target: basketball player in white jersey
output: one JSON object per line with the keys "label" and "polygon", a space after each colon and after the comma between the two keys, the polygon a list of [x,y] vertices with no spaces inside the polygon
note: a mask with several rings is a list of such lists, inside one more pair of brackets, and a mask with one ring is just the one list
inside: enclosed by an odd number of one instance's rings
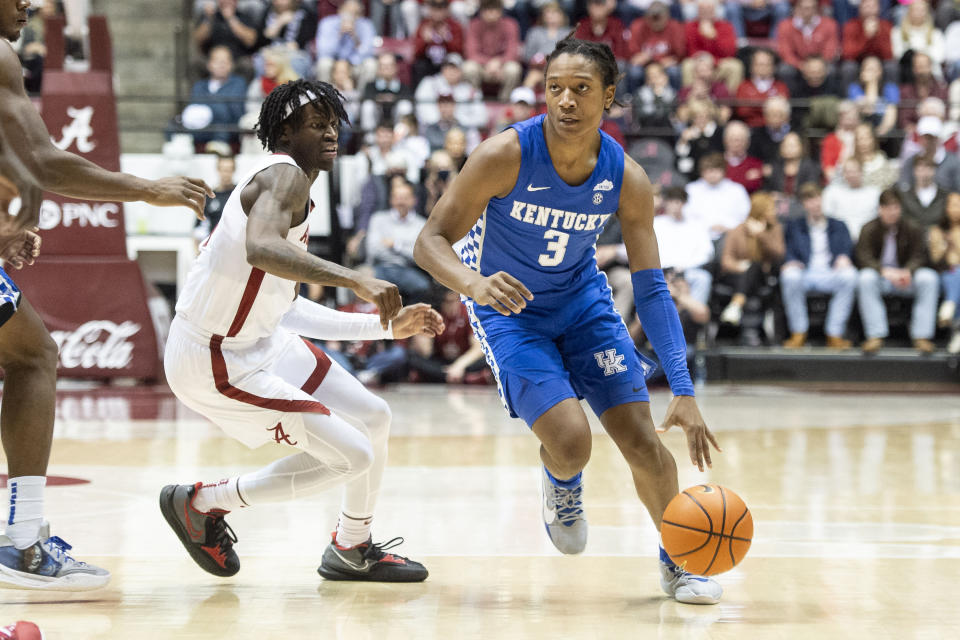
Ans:
{"label": "basketball player in white jersey", "polygon": [[[9,275],[0,267],[0,366],[5,374],[0,427],[9,476],[9,506],[4,522],[4,535],[0,536],[0,587],[48,590],[85,590],[99,588],[109,582],[109,571],[74,559],[70,554],[71,546],[58,536],[52,536],[44,514],[44,493],[54,425],[58,349],[40,317]],[[0,0],[0,221],[0,259],[17,269],[30,264],[39,255],[40,239],[35,233],[44,190],[79,199],[110,201],[144,201],[156,206],[188,206],[201,218],[206,195],[215,195],[203,181],[175,176],[155,181],[107,170],[53,145],[45,124],[24,90],[22,67],[10,43],[18,39],[26,21],[30,0]],[[9,216],[7,206],[15,195],[22,199],[18,215]]]}
{"label": "basketball player in white jersey", "polygon": [[[199,567],[218,576],[235,575],[240,563],[232,544],[237,540],[223,518],[231,510],[304,496],[342,483],[346,485],[338,526],[317,570],[327,579],[406,582],[423,581],[428,573],[421,564],[384,551],[402,538],[382,545],[371,543],[370,526],[386,459],[390,412],[387,404],[301,336],[336,340],[402,338],[421,333],[434,336],[444,329],[440,315],[425,304],[402,308],[397,287],[313,256],[307,252],[309,191],[319,172],[332,170],[341,122],[348,121],[338,91],[326,83],[300,80],[275,87],[263,104],[257,129],[259,139],[273,155],[239,181],[224,207],[219,224],[204,243],[177,304],[164,359],[168,383],[179,399],[251,448],[272,441],[299,451],[258,470],[209,484],[169,485],[160,492],[160,507],[166,519]],[[378,307],[379,315],[340,313],[296,295],[300,282],[346,287]]]}

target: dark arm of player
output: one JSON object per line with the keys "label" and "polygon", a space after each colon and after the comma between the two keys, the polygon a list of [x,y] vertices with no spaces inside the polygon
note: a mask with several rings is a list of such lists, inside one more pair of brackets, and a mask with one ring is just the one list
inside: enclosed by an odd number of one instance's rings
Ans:
{"label": "dark arm of player", "polygon": [[386,328],[389,321],[395,317],[401,308],[401,300],[397,287],[390,283],[365,276],[357,272],[315,256],[287,241],[287,235],[291,227],[292,212],[302,212],[308,199],[311,181],[299,168],[289,165],[276,165],[259,173],[244,190],[243,200],[252,199],[248,212],[246,239],[247,260],[250,265],[287,280],[350,288],[361,298],[376,304],[380,312],[382,326]]}
{"label": "dark arm of player", "polygon": [[[0,47],[0,146],[3,156],[0,166],[18,185],[22,192],[27,184],[70,197],[95,200],[131,201],[142,200],[160,206],[190,206],[201,218],[206,195],[213,196],[213,192],[202,180],[175,178],[153,181],[118,172],[108,171],[75,154],[60,150],[52,142],[44,122],[24,91],[20,62],[10,46],[3,43]],[[26,212],[28,217],[38,215],[39,210]]]}
{"label": "dark arm of player", "polygon": [[520,162],[520,145],[515,133],[511,130],[499,134],[480,144],[469,157],[468,161],[435,206],[417,240],[414,250],[414,258],[418,265],[447,287],[471,298],[479,304],[491,306],[502,314],[519,313],[525,305],[525,298],[532,301],[533,297],[522,283],[509,274],[502,272],[486,277],[462,264],[451,246],[467,234],[482,214],[491,198],[505,196],[511,192],[518,177]]}
{"label": "dark arm of player", "polygon": [[620,200],[619,214],[631,272],[637,313],[644,330],[660,359],[675,397],[672,401],[658,430],[662,432],[675,425],[680,426],[686,434],[690,461],[702,471],[704,464],[712,466],[709,444],[720,450],[715,438],[704,422],[694,397],[694,390],[686,364],[686,344],[676,308],[668,290],[660,265],[658,248],[653,226],[654,207],[650,182],[642,168],[629,157],[625,157],[624,177]]}

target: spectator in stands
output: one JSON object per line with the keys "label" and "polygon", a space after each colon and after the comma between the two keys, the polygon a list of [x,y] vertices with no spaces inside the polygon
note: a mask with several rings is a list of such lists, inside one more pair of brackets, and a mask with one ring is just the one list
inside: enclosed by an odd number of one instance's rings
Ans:
{"label": "spectator in stands", "polygon": [[762,342],[760,330],[764,312],[771,301],[769,295],[762,301],[760,292],[774,276],[785,254],[783,230],[777,218],[775,196],[767,192],[759,192],[751,195],[751,208],[748,217],[744,222],[728,232],[724,240],[718,280],[731,287],[733,292],[732,298],[719,317],[720,322],[739,326],[744,319],[744,309],[748,308],[748,316],[741,332],[741,342],[747,346],[759,346]]}
{"label": "spectator in stands", "polygon": [[840,220],[845,224],[853,242],[857,241],[861,228],[877,216],[877,204],[881,189],[875,186],[864,185],[861,162],[854,155],[842,163],[842,169],[837,178],[823,191],[822,206],[824,214],[828,217]]}
{"label": "spectator in stands", "polygon": [[663,269],[670,269],[683,277],[690,287],[690,294],[698,303],[706,304],[710,296],[712,277],[708,267],[714,256],[714,246],[707,227],[698,220],[691,219],[686,214],[685,207],[687,200],[687,194],[683,187],[668,187],[663,190],[663,199],[664,213],[654,217],[654,230],[659,248],[660,262]]}
{"label": "spectator in stands", "polygon": [[[301,0],[272,0],[270,7],[264,14],[257,30],[257,40],[255,48],[261,50],[267,47],[281,46],[287,49],[291,65],[298,77],[305,77],[310,75],[312,64],[312,58],[309,52],[310,45],[316,34],[318,21],[316,15],[312,9],[304,5]],[[262,63],[257,55],[254,61],[257,72],[262,72]]]}
{"label": "spectator in stands", "polygon": [[450,156],[453,163],[455,171],[459,172],[463,167],[467,159],[467,137],[465,131],[458,126],[449,130],[445,137],[443,150]]}
{"label": "spectator in stands", "polygon": [[519,84],[522,72],[520,61],[520,40],[518,23],[512,18],[504,15],[502,0],[481,0],[478,15],[470,21],[465,40],[466,60],[463,64],[464,77],[479,89],[483,83],[499,86],[499,100],[507,103],[511,90]]}
{"label": "spectator in stands", "polygon": [[537,88],[542,84],[546,58],[554,49],[557,42],[569,33],[567,16],[557,2],[548,2],[540,7],[540,17],[539,24],[529,29],[524,40],[523,59],[527,66],[528,70],[523,82],[524,86]]}
{"label": "spectator in stands", "polygon": [[848,21],[843,25],[842,38],[842,55],[841,76],[844,86],[853,83],[861,71],[862,63],[868,58],[875,58],[884,66],[884,74],[895,83],[897,79],[898,60],[894,60],[891,37],[892,23],[880,17],[880,7],[879,0],[860,0],[858,16]]}
{"label": "spectator in stands", "polygon": [[725,82],[730,91],[735,91],[743,77],[742,63],[735,57],[737,49],[736,36],[732,25],[728,22],[717,19],[717,0],[698,0],[697,5],[698,12],[696,19],[686,23],[685,30],[688,60],[683,62],[683,78],[691,77],[694,56],[701,52],[707,52],[713,57],[718,69],[717,76]]}
{"label": "spectator in stands", "polygon": [[960,161],[955,153],[948,153],[940,142],[940,138],[943,127],[942,122],[934,116],[924,116],[917,124],[916,131],[919,136],[922,149],[921,154],[908,158],[901,164],[900,181],[900,190],[907,190],[913,187],[915,177],[913,167],[916,158],[920,155],[931,157],[936,164],[936,182],[940,187],[949,191],[960,191]]}
{"label": "spectator in stands", "polygon": [[669,78],[674,89],[679,90],[681,86],[681,62],[686,56],[686,38],[683,24],[670,18],[668,5],[661,0],[653,0],[643,17],[635,20],[630,26],[627,50],[629,65],[627,72],[628,76],[628,90],[633,91],[644,82],[643,68],[652,61],[662,65]]}
{"label": "spectator in stands", "polygon": [[944,36],[944,41],[946,76],[948,81],[956,80],[960,75],[960,19],[947,27]]}
{"label": "spectator in stands", "polygon": [[[331,72],[330,82],[344,97],[344,107],[349,117],[351,122],[358,122],[361,94],[356,82],[353,68],[350,62],[344,58],[334,61]],[[340,133],[340,143],[346,147],[353,134],[353,130],[349,127],[342,127]]]}
{"label": "spectator in stands", "polygon": [[429,124],[440,120],[439,103],[442,96],[452,97],[456,104],[456,120],[460,125],[469,129],[485,127],[488,122],[488,113],[481,90],[465,79],[462,69],[463,59],[459,54],[453,53],[446,57],[439,74],[425,78],[418,86],[415,92],[416,111],[419,122]]}
{"label": "spectator in stands", "polygon": [[839,31],[836,22],[831,18],[819,14],[818,0],[797,0],[792,19],[786,20],[780,25],[777,41],[777,51],[781,61],[777,74],[786,81],[789,86],[793,86],[804,60],[815,55],[821,57],[830,65],[839,57],[840,51]]}
{"label": "spectator in stands", "polygon": [[775,159],[765,186],[766,190],[794,197],[802,184],[811,183],[818,185],[822,184],[822,175],[819,165],[809,156],[804,139],[795,132],[790,132],[784,138],[779,147],[779,157]]}
{"label": "spectator in stands", "polygon": [[289,48],[282,46],[270,47],[259,52],[261,71],[250,83],[247,89],[246,98],[245,113],[240,121],[241,128],[252,129],[256,126],[259,118],[261,107],[267,95],[277,86],[299,78],[291,63]]}
{"label": "spectator in stands", "polygon": [[775,61],[773,53],[765,49],[756,49],[753,54],[750,63],[750,76],[742,82],[737,89],[736,96],[738,105],[735,110],[736,116],[751,128],[763,126],[763,105],[766,99],[775,96],[790,98],[790,92],[786,84],[774,78]]}
{"label": "spectator in stands", "polygon": [[413,36],[417,29],[420,18],[420,6],[417,0],[369,0],[369,8],[370,18],[378,35],[387,38],[405,39]]}
{"label": "spectator in stands", "polygon": [[824,216],[819,185],[807,183],[800,187],[798,195],[807,217],[789,220],[785,231],[786,259],[780,273],[782,297],[791,334],[783,347],[798,348],[806,344],[809,321],[806,299],[807,293],[812,291],[831,294],[824,328],[827,346],[836,349],[849,349],[852,343],[844,338],[857,286],[857,272],[852,259],[853,244],[846,226],[842,221]]}
{"label": "spectator in stands", "polygon": [[945,59],[944,38],[942,31],[935,27],[927,0],[914,0],[909,5],[898,26],[894,28],[891,35],[893,55],[898,60],[902,58],[907,51],[913,51],[915,55],[919,53],[926,54],[931,59],[931,69],[933,76],[939,80],[943,77],[941,67]]}
{"label": "spectator in stands", "polygon": [[759,35],[766,36],[773,40],[777,40],[777,28],[781,22],[790,16],[791,6],[789,0],[728,0],[724,5],[727,18],[734,28],[738,39],[745,39],[749,36],[745,23],[768,23],[765,31]]}
{"label": "spectator in stands", "polygon": [[431,285],[430,277],[417,267],[413,259],[413,249],[416,239],[427,220],[415,213],[416,199],[413,185],[405,181],[395,181],[392,186],[389,210],[375,213],[371,218],[366,239],[367,260],[373,267],[377,278],[395,283],[408,303],[422,301],[428,298]]}
{"label": "spectator in stands", "polygon": [[723,152],[723,129],[719,126],[716,116],[717,110],[713,102],[706,99],[697,99],[691,101],[688,106],[690,121],[683,129],[676,144],[675,149],[678,170],[689,180],[695,180],[700,177],[699,170],[699,163],[701,158],[709,154]]}
{"label": "spectator in stands", "polygon": [[432,152],[424,168],[424,175],[419,187],[417,196],[418,206],[418,213],[427,218],[437,202],[447,189],[456,174],[452,159],[443,149]]}
{"label": "spectator in stands", "polygon": [[437,100],[437,106],[439,117],[437,121],[426,126],[424,130],[424,134],[429,143],[431,151],[437,151],[444,147],[447,133],[454,128],[463,129],[467,139],[467,150],[472,150],[480,142],[481,136],[475,127],[465,128],[461,126],[456,116],[458,107],[451,94],[442,94]]}
{"label": "spectator in stands", "polygon": [[[870,123],[876,130],[877,135],[886,135],[897,123],[897,109],[900,99],[899,87],[893,82],[887,81],[883,77],[884,70],[880,60],[876,57],[870,55],[862,62],[858,81],[849,84],[846,96],[856,104],[863,120]],[[877,0],[866,0],[871,3]]]}
{"label": "spectator in stands", "polygon": [[204,219],[195,221],[194,238],[198,244],[207,238],[219,222],[224,207],[228,198],[235,187],[234,178],[236,164],[234,156],[230,155],[217,156],[216,168],[218,177],[218,183],[214,190],[215,196],[206,200],[204,208]]}
{"label": "spectator in stands", "polygon": [[751,130],[749,155],[758,158],[763,164],[763,175],[768,177],[779,154],[779,147],[783,140],[792,130],[790,119],[791,109],[789,101],[781,96],[773,96],[765,100],[763,104],[763,125]]}
{"label": "spectator in stands", "polygon": [[701,52],[692,58],[689,67],[691,76],[688,83],[678,92],[678,103],[677,118],[682,122],[688,121],[691,117],[686,111],[687,104],[692,101],[697,100],[709,101],[717,106],[716,118],[719,123],[724,123],[729,120],[731,113],[729,104],[732,100],[732,94],[725,83],[718,78],[715,61],[710,53]]}
{"label": "spectator in stands", "polygon": [[485,381],[487,369],[483,352],[472,331],[468,314],[457,293],[446,290],[439,308],[444,321],[444,331],[436,337],[422,335],[411,338],[408,349],[408,364],[411,381],[458,384],[466,382]]}
{"label": "spectator in stands", "polygon": [[[389,153],[394,150],[394,123],[391,121],[382,120],[377,126],[374,132],[373,140],[373,144],[366,147],[364,151],[369,162],[371,175],[384,175],[387,171],[387,165],[386,160]],[[409,158],[404,166],[409,167]]]}
{"label": "spectator in stands", "polygon": [[360,124],[362,129],[366,131],[373,130],[378,122],[384,119],[396,121],[401,117],[412,112],[413,108],[412,102],[413,96],[410,86],[400,81],[396,56],[389,52],[382,52],[377,57],[377,71],[373,81],[367,84],[363,93]]}
{"label": "spectator in stands", "polygon": [[41,90],[44,60],[46,56],[45,35],[46,19],[58,16],[57,2],[50,0],[39,4],[36,11],[30,13],[27,25],[22,29],[19,40],[10,43],[19,56],[23,70],[24,84],[27,93],[39,93]]}
{"label": "spectator in stands", "polygon": [[726,162],[720,153],[703,156],[699,165],[701,178],[687,185],[686,190],[689,198],[685,211],[685,217],[706,227],[710,232],[712,239],[716,241],[727,231],[735,227],[744,221],[749,213],[750,205],[749,195],[743,186],[725,177],[726,171]]}
{"label": "spectator in stands", "polygon": [[936,3],[935,23],[940,29],[947,30],[951,23],[960,20],[960,0],[941,0]]}
{"label": "spectator in stands", "polygon": [[374,40],[377,35],[373,23],[362,15],[362,5],[359,0],[343,0],[337,13],[320,20],[316,36],[317,78],[322,81],[330,81],[334,60],[347,60],[351,65],[358,90],[362,91],[365,86],[375,75],[377,64],[374,54]]}
{"label": "spectator in stands", "polygon": [[190,104],[183,112],[182,119],[184,126],[192,130],[194,143],[199,146],[214,141],[223,142],[234,145],[240,143],[237,131],[210,131],[208,127],[220,128],[229,127],[237,127],[240,119],[244,112],[244,99],[246,95],[247,87],[243,79],[233,73],[233,59],[230,49],[225,46],[218,46],[211,49],[207,63],[208,78],[194,83],[190,96]]}
{"label": "spectator in stands", "polygon": [[353,231],[346,245],[346,253],[352,263],[356,264],[363,261],[365,256],[365,241],[370,221],[374,213],[388,209],[390,205],[390,195],[393,183],[398,180],[406,179],[408,168],[408,160],[402,153],[395,151],[386,153],[385,162],[385,172],[380,174],[370,173],[361,188],[361,195],[359,204],[354,208],[354,222]]}
{"label": "spectator in stands", "polygon": [[[922,138],[917,131],[917,125],[919,120],[927,116],[932,116],[942,123],[946,120],[947,110],[944,101],[935,97],[928,97],[920,102],[915,109],[916,121],[907,123],[904,129],[904,136],[899,155],[900,160],[904,161],[914,155],[924,152],[924,144]],[[941,140],[945,149],[956,151],[956,133],[953,131],[953,135],[946,139]],[[943,126],[941,132],[942,136],[949,130],[947,126]],[[960,106],[951,105],[951,113]],[[950,129],[956,124],[951,123]],[[955,97],[951,93],[951,100]],[[952,148],[948,148],[948,142]]]}
{"label": "spectator in stands", "polygon": [[922,101],[931,97],[946,101],[948,97],[947,86],[934,73],[931,59],[929,55],[919,52],[913,52],[911,63],[912,77],[900,86],[900,98],[901,102],[898,121],[900,129],[907,129],[919,119],[916,105]]}
{"label": "spectator in stands", "polygon": [[[670,269],[665,269],[664,276],[669,292],[677,310],[687,345],[693,345],[699,341],[698,337],[702,329],[710,321],[710,310],[708,305],[700,300],[694,295],[692,284],[685,279],[682,274]],[[639,325],[639,320],[636,320],[635,328],[627,327],[633,337],[643,329]]]}
{"label": "spectator in stands", "polygon": [[912,164],[914,180],[911,187],[900,192],[900,197],[903,217],[925,229],[932,227],[941,223],[945,217],[946,203],[949,192],[939,186],[935,181],[937,168],[936,164],[932,156],[924,155],[914,156]]}
{"label": "spectator in stands", "polygon": [[402,153],[408,160],[409,165],[407,175],[407,180],[414,184],[418,184],[422,170],[431,153],[430,144],[426,137],[421,135],[419,124],[414,114],[410,113],[401,117],[394,127],[394,149]]}
{"label": "spectator in stands", "polygon": [[939,308],[937,317],[939,326],[952,327],[952,335],[947,348],[948,353],[955,354],[960,353],[960,193],[949,193],[946,205],[946,214],[939,224],[930,228],[928,238],[930,263],[939,273],[944,299]]}
{"label": "spectator in stands", "polygon": [[230,50],[233,60],[241,61],[251,54],[257,42],[257,27],[255,18],[250,12],[237,8],[237,0],[209,0],[204,3],[202,11],[195,24],[193,31],[193,39],[200,52],[206,59],[214,47],[225,46]]}
{"label": "spectator in stands", "polygon": [[881,191],[894,185],[898,177],[898,171],[896,162],[889,159],[883,151],[879,148],[873,127],[868,123],[861,123],[855,128],[854,137],[854,155],[861,163],[864,184],[876,187]]}
{"label": "spectator in stands", "polygon": [[726,177],[744,186],[749,194],[760,189],[763,183],[763,164],[761,160],[748,154],[750,143],[750,129],[742,122],[736,120],[727,123],[724,132],[724,156],[726,163]]}
{"label": "spectator in stands", "polygon": [[841,96],[845,91],[836,79],[836,75],[829,72],[829,67],[822,57],[814,55],[804,60],[799,75],[795,79],[791,88],[791,97],[800,101],[800,105],[794,112],[794,125],[801,129],[817,128],[822,129],[831,129],[836,125],[837,109]]}
{"label": "spectator in stands", "polygon": [[[616,0],[587,0],[587,15],[576,24],[575,37],[579,39],[607,44],[611,48],[620,70],[625,71],[628,56],[627,42],[624,35],[629,35],[626,31],[624,25],[618,17],[612,15],[617,5]],[[627,90],[622,85],[620,89]]]}
{"label": "spectator in stands", "polygon": [[821,151],[821,167],[828,182],[833,180],[836,169],[844,161],[854,153],[855,143],[855,130],[859,122],[859,112],[856,106],[852,101],[844,100],[837,105],[837,128],[824,138]]}
{"label": "spectator in stands", "polygon": [[935,271],[927,267],[926,231],[912,222],[902,218],[900,196],[896,189],[887,189],[881,193],[879,201],[879,216],[862,228],[856,248],[856,259],[859,266],[858,301],[866,339],[861,346],[864,353],[873,353],[880,349],[889,333],[884,295],[914,297],[909,333],[915,349],[922,353],[930,353],[935,349],[931,340],[934,334],[939,293],[939,280]]}
{"label": "spectator in stands", "polygon": [[645,71],[645,82],[636,92],[632,101],[635,123],[644,128],[663,129],[670,129],[672,125],[672,119],[676,104],[676,94],[662,65],[656,62],[649,62]]}
{"label": "spectator in stands", "polygon": [[525,86],[519,86],[512,91],[510,97],[510,105],[502,111],[491,129],[492,132],[499,132],[505,129],[509,125],[529,119],[535,114],[536,106],[536,97],[533,89]]}
{"label": "spectator in stands", "polygon": [[442,64],[448,55],[454,53],[462,56],[464,52],[464,39],[463,28],[458,21],[450,16],[449,0],[427,0],[423,6],[426,8],[425,16],[416,30],[414,41],[413,85],[417,87],[422,79],[440,73]]}

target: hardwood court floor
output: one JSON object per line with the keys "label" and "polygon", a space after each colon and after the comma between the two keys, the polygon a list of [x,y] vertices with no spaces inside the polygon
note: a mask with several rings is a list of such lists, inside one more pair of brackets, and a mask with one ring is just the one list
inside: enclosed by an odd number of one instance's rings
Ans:
{"label": "hardwood court floor", "polygon": [[[399,387],[383,392],[395,414],[390,461],[374,527],[375,540],[405,536],[401,552],[424,561],[432,573],[427,583],[412,585],[327,583],[314,571],[336,520],[339,493],[335,491],[295,503],[261,506],[230,515],[243,566],[238,576],[223,581],[200,571],[185,554],[155,507],[158,490],[164,483],[215,479],[268,462],[281,454],[275,445],[249,451],[176,403],[165,389],[62,391],[51,475],[88,479],[91,483],[51,487],[46,501],[54,532],[75,545],[78,556],[109,568],[115,577],[106,589],[77,595],[0,590],[0,626],[21,618],[38,622],[49,640],[189,638],[329,638],[358,640],[477,638],[656,638],[773,639],[882,638],[935,639],[960,637],[955,588],[960,570],[960,394],[828,394],[769,387],[712,386],[701,392],[701,409],[726,450],[703,475],[686,462],[684,439],[678,430],[663,437],[680,462],[680,487],[713,480],[738,491],[752,509],[755,521],[754,546],[741,566],[719,578],[726,591],[722,603],[712,607],[683,606],[663,597],[657,583],[655,530],[633,492],[627,467],[599,429],[585,477],[590,540],[583,557],[563,557],[551,547],[540,520],[537,445],[520,421],[507,419],[490,388]],[[654,417],[662,416],[668,397],[653,393]]]}

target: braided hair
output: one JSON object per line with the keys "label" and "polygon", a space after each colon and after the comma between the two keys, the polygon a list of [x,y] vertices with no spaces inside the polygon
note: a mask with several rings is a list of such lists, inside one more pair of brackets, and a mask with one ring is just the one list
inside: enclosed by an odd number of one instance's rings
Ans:
{"label": "braided hair", "polygon": [[[622,77],[612,50],[607,44],[574,38],[575,31],[571,31],[567,36],[557,42],[554,50],[546,58],[546,69],[560,54],[577,55],[582,56],[593,62],[600,74],[602,82],[605,87],[617,84]],[[615,99],[613,104],[624,106]]]}
{"label": "braided hair", "polygon": [[340,122],[349,124],[349,118],[343,105],[344,97],[333,85],[323,82],[298,79],[280,85],[274,88],[263,102],[255,132],[262,145],[270,152],[276,152],[284,125],[289,119],[295,117],[298,123],[303,116],[300,107],[306,104],[305,100],[316,105],[336,117]]}

